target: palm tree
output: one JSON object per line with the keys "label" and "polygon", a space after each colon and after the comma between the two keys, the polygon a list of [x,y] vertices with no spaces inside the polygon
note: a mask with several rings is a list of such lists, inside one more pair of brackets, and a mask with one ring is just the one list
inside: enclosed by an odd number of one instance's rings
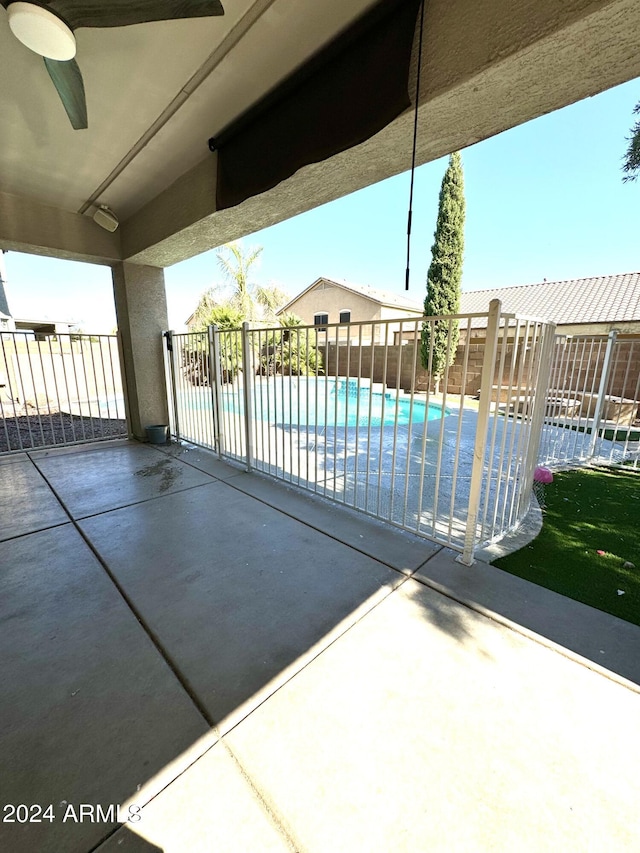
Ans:
{"label": "palm tree", "polygon": [[257,372],[260,375],[274,375],[278,373],[291,376],[308,375],[320,375],[322,371],[322,358],[317,346],[315,329],[299,329],[302,325],[302,319],[291,313],[286,313],[279,317],[280,330],[268,330],[266,340],[259,354],[259,364]]}
{"label": "palm tree", "polygon": [[251,279],[252,269],[258,260],[263,248],[259,247],[250,248],[245,254],[239,242],[226,244],[217,251],[217,260],[223,274],[224,281],[202,293],[194,314],[192,328],[202,330],[215,321],[221,327],[221,322],[210,318],[221,308],[230,311],[230,316],[236,317],[238,327],[245,320],[251,321],[258,319],[276,323],[276,310],[290,299],[289,294],[274,285],[263,286],[255,284]]}
{"label": "palm tree", "polygon": [[227,301],[237,308],[244,320],[253,320],[258,319],[275,320],[275,310],[289,300],[289,294],[274,285],[263,286],[255,284],[251,279],[252,269],[257,262],[263,250],[263,247],[251,247],[245,253],[240,242],[232,242],[221,247],[217,253],[217,260],[226,281],[222,288],[215,288],[208,292],[214,299],[220,290],[227,293]]}
{"label": "palm tree", "polygon": [[290,300],[290,295],[275,285],[269,285],[267,286],[258,286],[256,293],[256,300],[262,311],[262,319],[271,322],[277,322],[276,313],[277,309]]}
{"label": "palm tree", "polygon": [[205,331],[209,325],[216,325],[220,331],[225,331],[234,330],[240,328],[244,319],[241,312],[230,302],[223,302],[225,303],[216,304],[205,314],[198,318],[198,331]]}
{"label": "palm tree", "polygon": [[227,287],[231,288],[232,294],[229,300],[239,311],[244,319],[249,320],[255,319],[256,313],[256,295],[257,287],[250,279],[251,268],[255,265],[263,251],[263,247],[254,247],[244,252],[239,242],[231,242],[221,247],[217,253],[217,260],[226,281]]}
{"label": "palm tree", "polygon": [[202,295],[194,316],[195,323],[192,327],[193,334],[186,338],[182,350],[182,364],[185,376],[195,385],[208,386],[211,381],[208,341],[205,333],[209,325],[216,325],[220,333],[219,340],[222,379],[223,383],[232,382],[238,372],[242,358],[242,341],[239,335],[229,334],[242,325],[243,319],[241,312],[230,302],[216,303],[211,290]]}
{"label": "palm tree", "polygon": [[[216,325],[221,333],[219,338],[223,377],[223,382],[232,382],[240,367],[242,352],[242,342],[239,336],[232,334],[232,330],[239,328],[245,320],[265,319],[276,323],[275,309],[290,299],[287,293],[274,286],[259,286],[251,281],[251,271],[262,251],[262,247],[251,248],[245,253],[239,243],[235,242],[221,247],[217,253],[217,259],[224,276],[225,282],[206,291],[202,294],[194,313],[192,331],[204,333],[209,325]],[[206,385],[210,382],[206,339],[201,337],[186,346],[183,355],[184,366],[194,384]],[[312,354],[311,359],[315,366],[315,359]]]}
{"label": "palm tree", "polygon": [[287,330],[303,325],[301,318],[290,312],[280,315],[279,322],[280,326],[285,330],[282,334],[283,340],[288,341],[291,333]]}

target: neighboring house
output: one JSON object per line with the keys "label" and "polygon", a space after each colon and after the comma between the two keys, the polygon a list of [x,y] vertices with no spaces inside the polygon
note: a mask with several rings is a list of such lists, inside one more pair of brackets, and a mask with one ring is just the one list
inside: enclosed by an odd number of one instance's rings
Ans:
{"label": "neighboring house", "polygon": [[[572,337],[574,349],[566,352],[580,353],[562,364],[561,374],[551,376],[551,387],[598,390],[596,383],[604,355],[604,346],[593,341],[592,336],[607,336],[612,329],[619,331],[610,387],[610,394],[621,396],[633,395],[640,369],[640,351],[636,338],[640,333],[640,272],[629,273],[492,289],[462,293],[461,313],[487,312],[490,300],[497,298],[501,300],[503,311],[555,322],[557,334]],[[471,342],[480,346],[484,345],[487,323],[485,319],[473,321],[471,333]],[[463,373],[460,349],[456,361],[451,370],[452,382],[460,384]],[[474,384],[479,385],[479,372],[475,375],[466,370],[466,391],[472,394]]]}
{"label": "neighboring house", "polygon": [[14,321],[9,308],[6,292],[6,273],[4,267],[4,250],[0,250],[0,332],[5,331],[15,331]]}
{"label": "neighboring house", "polygon": [[[603,335],[616,328],[622,333],[640,333],[640,272],[489,289],[461,293],[461,313],[486,312],[492,299],[501,299],[503,311],[552,321],[557,324],[557,332],[570,335]],[[486,327],[486,321],[480,321],[473,324],[477,328]]]}
{"label": "neighboring house", "polygon": [[75,321],[58,321],[45,318],[36,319],[28,318],[17,318],[13,316],[9,307],[6,289],[6,275],[4,271],[3,256],[4,252],[0,249],[0,332],[31,331],[37,340],[42,340],[49,335],[71,332],[76,325]]}
{"label": "neighboring house", "polygon": [[[320,330],[326,330],[327,324],[350,323],[361,321],[372,322],[422,316],[422,303],[401,295],[351,283],[339,282],[326,278],[320,277],[280,309],[276,315],[291,313],[300,317],[305,325],[314,325]],[[358,340],[360,332],[357,326],[353,326],[348,330],[327,328],[328,340],[345,342],[350,335],[352,342]],[[376,325],[373,329],[373,335],[376,342],[384,343],[385,326]],[[372,326],[366,324],[362,330],[362,340],[367,341],[372,338]],[[393,343],[395,333],[400,325],[392,322],[389,326],[388,337],[389,343]]]}
{"label": "neighboring house", "polygon": [[[503,312],[555,322],[557,334],[571,336],[606,336],[613,329],[618,330],[620,337],[616,370],[622,375],[616,379],[616,393],[621,393],[623,375],[637,376],[640,369],[640,349],[632,343],[634,336],[640,334],[640,273],[630,273],[464,292],[461,299],[461,313],[487,312],[492,299],[501,299]],[[462,364],[462,349],[459,349],[456,361],[450,370],[452,387],[460,386],[465,375],[465,393],[472,393],[479,388],[480,368],[479,358],[485,341],[487,318],[478,318],[472,322],[471,343],[477,345],[472,351],[478,362],[471,371]],[[574,377],[580,375],[581,364],[575,364],[563,381],[575,386],[578,380]],[[461,333],[461,345],[465,340],[466,334]],[[587,362],[589,349],[585,349],[584,356]],[[588,382],[593,383],[593,375]]]}
{"label": "neighboring house", "polygon": [[[553,321],[558,325],[558,332],[565,334],[606,334],[614,328],[623,333],[640,333],[640,272],[630,273],[462,292],[460,314],[488,312],[490,300],[501,299],[503,311]],[[321,277],[282,307],[276,314],[293,313],[300,317],[305,324],[321,326],[332,323],[381,320],[421,316],[423,312],[422,302],[394,293],[382,291],[362,285],[335,281]],[[486,321],[480,319],[472,324],[477,328],[486,327]]]}
{"label": "neighboring house", "polygon": [[[488,312],[490,300],[501,299],[503,312],[552,321],[557,324],[557,333],[568,335],[607,335],[613,328],[632,342],[634,335],[640,334],[640,273],[623,274],[466,292],[461,293],[460,314]],[[422,316],[422,305],[401,296],[321,278],[292,300],[281,310],[296,313],[308,324],[339,323],[342,312],[351,311],[351,320],[366,320],[417,317]],[[465,359],[466,332],[461,329],[460,344],[456,359],[448,374],[448,391],[476,395],[480,386],[487,320],[480,316],[471,322],[471,350]],[[620,349],[624,371],[638,373],[639,348],[627,343]],[[414,358],[409,352],[404,352],[401,385],[406,388],[412,387]],[[410,322],[403,327],[402,336],[403,346],[412,346],[417,331]],[[428,385],[428,376],[419,366],[416,374],[417,387],[421,389]],[[389,344],[398,343],[400,336],[397,332],[400,324],[394,324],[394,335],[389,334]],[[381,381],[381,367],[377,363],[374,372],[375,381]],[[329,328],[328,335],[329,343],[335,342],[335,329]],[[363,362],[368,365],[371,358],[368,348]],[[362,343],[367,346],[372,341],[363,335]],[[351,329],[351,343],[358,343]],[[385,343],[378,337],[373,343]]]}
{"label": "neighboring house", "polygon": [[14,331],[15,329],[13,318],[9,315],[0,310],[0,331]]}
{"label": "neighboring house", "polygon": [[62,334],[75,333],[78,324],[74,321],[51,320],[47,318],[43,319],[19,318],[12,318],[13,326],[13,330],[19,332],[32,332],[36,340],[45,340],[47,337]]}

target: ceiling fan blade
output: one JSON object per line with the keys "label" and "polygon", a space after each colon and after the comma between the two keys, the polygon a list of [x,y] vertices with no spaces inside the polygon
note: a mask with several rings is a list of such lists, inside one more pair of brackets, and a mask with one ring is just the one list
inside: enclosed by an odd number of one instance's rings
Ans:
{"label": "ceiling fan blade", "polygon": [[47,6],[66,21],[73,30],[82,27],[117,27],[149,22],[225,15],[221,0],[112,0],[108,4],[101,0],[50,0]]}
{"label": "ceiling fan blade", "polygon": [[61,100],[65,110],[74,129],[84,129],[88,128],[86,100],[83,80],[79,67],[75,59],[64,61],[53,60],[45,57],[44,62],[48,72]]}

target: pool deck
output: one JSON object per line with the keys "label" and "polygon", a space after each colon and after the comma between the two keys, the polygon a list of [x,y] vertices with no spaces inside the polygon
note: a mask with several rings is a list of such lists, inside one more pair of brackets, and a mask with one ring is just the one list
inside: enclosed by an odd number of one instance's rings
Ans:
{"label": "pool deck", "polygon": [[[391,851],[626,851],[635,849],[640,832],[640,738],[640,628],[480,563],[465,568],[455,561],[455,553],[257,475],[250,475],[197,448],[114,443],[0,457],[0,651],[4,674],[0,696],[0,758],[3,804],[51,805],[52,821],[0,824],[0,849],[16,853],[114,853],[118,851],[181,853],[288,851],[387,853]],[[108,810],[123,805],[118,824]]]}
{"label": "pool deck", "polygon": [[[336,408],[335,398],[324,400],[324,390],[319,395],[321,420],[328,423],[297,426],[297,420],[306,418],[306,406],[287,405],[284,376],[252,382],[252,390],[264,403],[264,412],[253,396],[252,468],[346,505],[461,550],[465,542],[478,419],[478,402],[452,395],[445,397],[447,416],[404,424],[381,425],[370,418],[366,401],[361,401],[360,414],[367,426],[344,425],[346,419],[356,415],[355,394],[348,407]],[[522,481],[522,420],[493,412],[490,418],[479,512],[482,542],[496,542],[523,520],[518,514],[528,512],[528,500],[521,503],[517,485]],[[214,446],[211,389],[192,386],[183,400],[179,421],[183,439],[210,447]],[[244,418],[233,410],[242,405],[242,385],[224,386],[221,443],[224,456],[244,461],[247,451]],[[588,455],[592,437],[556,426],[543,427],[543,447],[557,446],[559,455],[567,455],[572,459]],[[396,389],[386,389],[389,402],[384,414],[394,411],[396,398],[408,407],[429,403],[442,410],[443,397],[423,394],[407,395]],[[604,459],[621,460],[622,447],[604,439],[597,440],[598,454]],[[365,381],[365,390],[382,391],[384,387]],[[631,458],[638,455],[638,443],[628,447]],[[274,415],[274,388],[277,392],[279,418]],[[313,392],[308,399],[314,404]]]}

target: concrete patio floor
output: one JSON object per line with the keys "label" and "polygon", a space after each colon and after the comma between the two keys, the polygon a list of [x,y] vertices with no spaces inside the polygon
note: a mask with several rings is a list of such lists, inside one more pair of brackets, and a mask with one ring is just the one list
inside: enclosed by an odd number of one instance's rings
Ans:
{"label": "concrete patio floor", "polygon": [[[0,756],[3,820],[0,824],[0,850],[10,853],[114,853],[118,851],[327,851],[628,851],[640,845],[640,688],[640,629],[479,562],[469,568],[457,564],[453,552],[220,462],[212,455],[192,448],[113,443],[0,457]],[[109,808],[121,804],[120,826]]]}

